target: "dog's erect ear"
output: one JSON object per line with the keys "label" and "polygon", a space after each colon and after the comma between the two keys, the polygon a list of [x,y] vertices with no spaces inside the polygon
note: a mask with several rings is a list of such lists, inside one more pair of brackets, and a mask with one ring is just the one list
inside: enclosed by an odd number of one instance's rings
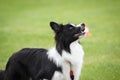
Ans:
{"label": "dog's erect ear", "polygon": [[51,27],[56,33],[60,31],[61,29],[61,27],[58,23],[54,22],[50,22],[50,25]]}

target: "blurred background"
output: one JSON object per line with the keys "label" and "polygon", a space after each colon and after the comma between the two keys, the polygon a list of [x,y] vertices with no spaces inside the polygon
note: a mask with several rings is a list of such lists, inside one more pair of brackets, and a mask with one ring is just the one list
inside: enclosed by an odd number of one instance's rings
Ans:
{"label": "blurred background", "polygon": [[82,39],[81,42],[83,46],[85,53],[84,63],[80,79],[83,80],[120,80],[120,0],[0,0],[0,69],[5,69],[5,66],[10,56],[15,52],[21,49],[26,47],[49,48],[55,45],[53,37],[54,37],[54,33],[53,32],[49,26],[49,22],[52,21],[65,24],[70,22],[76,24],[82,23],[86,23],[88,26],[90,30],[90,36]]}

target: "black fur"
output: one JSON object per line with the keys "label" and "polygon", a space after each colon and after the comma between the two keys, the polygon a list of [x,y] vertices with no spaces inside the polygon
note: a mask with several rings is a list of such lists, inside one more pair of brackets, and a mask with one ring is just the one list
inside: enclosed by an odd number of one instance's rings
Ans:
{"label": "black fur", "polygon": [[[48,50],[40,48],[41,49],[37,48],[25,48],[15,53],[10,57],[6,66],[5,73],[4,71],[0,71],[0,80],[30,80],[28,79],[32,78],[32,80],[39,80],[46,79],[51,80],[51,78],[52,78],[55,71],[58,71],[62,73],[62,68],[57,66],[52,60],[48,59],[48,55],[47,54]],[[83,23],[83,27],[76,27],[70,24],[62,25],[64,24],[58,24],[54,22],[50,22],[50,25],[53,30],[54,30],[55,34],[56,48],[60,55],[62,56],[62,50],[64,50],[70,53],[70,43],[78,39],[82,32],[81,32],[84,26],[84,24]]]}
{"label": "black fur", "polygon": [[3,70],[0,70],[0,80],[4,80],[4,76],[5,74]]}

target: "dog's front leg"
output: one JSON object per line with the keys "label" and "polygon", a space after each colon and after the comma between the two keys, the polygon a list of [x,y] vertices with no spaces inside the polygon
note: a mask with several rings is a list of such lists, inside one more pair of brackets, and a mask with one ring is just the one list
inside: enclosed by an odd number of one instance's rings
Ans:
{"label": "dog's front leg", "polygon": [[63,71],[64,79],[67,80],[71,80],[70,77],[70,66],[69,62],[65,62],[67,61],[63,62],[63,69],[62,67]]}
{"label": "dog's front leg", "polygon": [[72,69],[74,73],[74,80],[79,80],[80,75],[81,73],[82,65],[74,65],[76,66],[72,66]]}

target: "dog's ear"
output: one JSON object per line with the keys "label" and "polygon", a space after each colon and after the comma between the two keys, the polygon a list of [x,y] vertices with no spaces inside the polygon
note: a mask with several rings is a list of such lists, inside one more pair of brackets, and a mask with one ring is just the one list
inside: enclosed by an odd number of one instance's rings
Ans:
{"label": "dog's ear", "polygon": [[50,25],[52,29],[53,29],[55,33],[59,32],[61,29],[61,28],[60,24],[59,24],[55,22],[50,22]]}

